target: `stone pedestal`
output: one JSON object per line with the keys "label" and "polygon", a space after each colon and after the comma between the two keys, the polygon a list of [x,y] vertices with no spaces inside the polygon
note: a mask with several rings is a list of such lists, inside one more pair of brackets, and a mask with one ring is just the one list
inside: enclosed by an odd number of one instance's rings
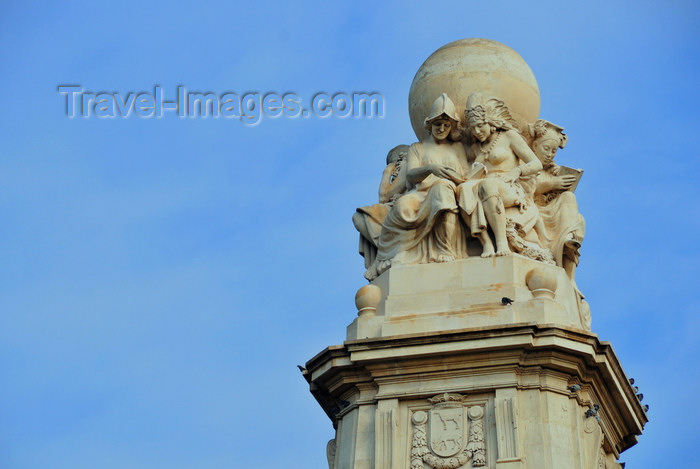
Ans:
{"label": "stone pedestal", "polygon": [[[444,331],[474,327],[497,326],[518,323],[556,324],[586,330],[589,323],[587,305],[582,311],[580,298],[563,269],[517,255],[481,259],[476,257],[445,263],[434,263],[393,267],[372,283],[381,289],[382,294],[374,315],[361,315],[348,327],[347,340],[377,337],[387,337],[406,334]],[[554,287],[550,295],[534,295],[527,283],[528,276],[532,271],[549,277]],[[501,300],[505,297],[514,301],[505,308]]]}
{"label": "stone pedestal", "polygon": [[[342,345],[329,347],[307,362],[306,376],[313,394],[336,427],[336,438],[329,443],[329,464],[332,469],[515,468],[548,469],[618,468],[616,460],[620,453],[634,444],[647,418],[610,345],[587,330],[577,292],[561,269],[515,255],[487,259],[473,258],[448,263],[394,267],[373,282],[381,291],[375,306],[365,307],[348,329],[348,340]],[[503,304],[502,297],[511,299],[513,304]]]}

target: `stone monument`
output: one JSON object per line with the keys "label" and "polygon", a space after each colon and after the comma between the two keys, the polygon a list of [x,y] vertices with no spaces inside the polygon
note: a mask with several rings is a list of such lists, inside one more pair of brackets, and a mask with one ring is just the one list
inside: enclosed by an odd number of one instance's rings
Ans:
{"label": "stone monument", "polygon": [[327,449],[329,469],[451,469],[479,467],[497,469],[608,469],[624,467],[617,461],[621,452],[635,444],[647,420],[646,410],[611,347],[592,332],[590,309],[574,280],[586,227],[573,194],[583,171],[555,164],[554,156],[569,140],[562,127],[539,117],[539,91],[532,71],[517,53],[496,41],[468,39],[450,43],[433,53],[416,73],[409,95],[409,111],[418,142],[391,149],[381,180],[378,203],[358,208],[352,219],[360,235],[360,254],[364,256],[367,284],[356,292],[357,316],[347,329],[347,339],[342,345],[330,346],[308,361],[302,371],[313,394],[331,421],[336,432]]}

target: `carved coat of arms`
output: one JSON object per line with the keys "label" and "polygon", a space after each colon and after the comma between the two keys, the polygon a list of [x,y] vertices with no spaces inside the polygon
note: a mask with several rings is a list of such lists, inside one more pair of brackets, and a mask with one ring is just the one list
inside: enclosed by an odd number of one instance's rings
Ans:
{"label": "carved coat of arms", "polygon": [[411,469],[425,469],[424,463],[435,469],[456,469],[461,467],[471,460],[471,467],[480,467],[485,465],[485,449],[482,420],[484,411],[481,406],[471,406],[467,412],[469,419],[465,418],[465,406],[464,401],[466,397],[459,394],[445,393],[428,400],[434,405],[428,412],[418,411],[413,414],[412,421],[414,425],[413,440],[411,456]]}
{"label": "carved coat of arms", "polygon": [[429,411],[429,448],[436,454],[443,457],[453,456],[462,450],[464,435],[464,421],[463,408],[461,403],[448,401],[447,402],[438,404]]}

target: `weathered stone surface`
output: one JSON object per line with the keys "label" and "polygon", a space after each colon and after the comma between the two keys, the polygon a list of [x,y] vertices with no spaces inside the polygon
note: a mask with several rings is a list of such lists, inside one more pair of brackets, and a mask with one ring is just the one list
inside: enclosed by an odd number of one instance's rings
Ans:
{"label": "weathered stone surface", "polygon": [[412,127],[420,141],[429,135],[423,126],[423,121],[432,103],[443,92],[454,100],[458,115],[464,115],[466,101],[471,92],[477,91],[503,99],[521,128],[526,129],[528,123],[534,122],[538,118],[540,107],[540,92],[533,72],[519,54],[509,47],[496,41],[478,38],[457,40],[445,45],[433,53],[418,70],[412,82],[409,94],[409,111]]}
{"label": "weathered stone surface", "polygon": [[[576,290],[563,269],[517,255],[488,258],[475,257],[442,264],[437,263],[399,266],[393,267],[373,282],[383,293],[376,307],[376,315],[369,317],[359,317],[348,327],[347,340],[429,332],[439,332],[474,327],[500,326],[518,323],[549,324],[586,330],[590,321],[587,308],[580,308],[580,300]],[[557,285],[552,298],[535,296],[527,284],[528,273],[536,269],[550,274]],[[511,305],[504,305],[502,301],[504,297],[514,300]]]}
{"label": "weathered stone surface", "polygon": [[556,165],[554,156],[569,140],[562,127],[539,118],[539,92],[531,70],[513,50],[492,41],[475,39],[453,42],[433,53],[415,76],[409,99],[412,124],[421,141],[391,149],[381,179],[378,204],[358,208],[353,216],[369,283],[356,293],[357,316],[347,328],[347,342],[327,349],[309,361],[303,371],[311,390],[337,430],[327,449],[330,469],[452,469],[478,467],[505,469],[616,469],[618,454],[634,444],[648,418],[609,344],[592,334],[590,309],[574,280],[586,227],[573,194],[583,171]]}
{"label": "weathered stone surface", "polygon": [[[446,428],[451,431],[453,441],[430,452],[437,458],[452,451],[462,455],[469,445],[472,422],[467,414],[475,407],[482,409],[484,465],[475,465],[473,453],[464,467],[562,469],[585,469],[610,466],[619,453],[635,443],[647,418],[610,345],[590,333],[567,328],[530,325],[511,325],[500,327],[473,328],[441,333],[428,333],[347,341],[343,346],[329,347],[306,364],[312,392],[337,428],[338,454],[334,463],[334,469],[368,468],[383,469],[422,467],[411,458],[424,447],[416,442],[417,422],[425,421],[428,427],[442,424],[432,401],[446,393],[460,396],[456,410],[445,414],[455,418],[462,429],[461,435],[456,434],[455,422]],[[597,466],[600,454],[609,460],[608,466]],[[567,387],[575,383],[582,385],[578,392],[571,392]],[[598,404],[597,418],[585,413]]]}

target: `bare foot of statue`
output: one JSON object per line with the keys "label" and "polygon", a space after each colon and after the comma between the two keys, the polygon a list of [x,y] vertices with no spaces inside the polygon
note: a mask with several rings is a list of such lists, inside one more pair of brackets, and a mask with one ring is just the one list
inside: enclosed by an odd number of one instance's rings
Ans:
{"label": "bare foot of statue", "polygon": [[378,275],[380,275],[387,271],[391,266],[392,265],[391,260],[381,260],[377,259],[377,268],[376,270]]}
{"label": "bare foot of statue", "polygon": [[508,244],[507,240],[502,242],[497,242],[497,249],[496,256],[505,256],[511,254],[512,252]]}
{"label": "bare foot of statue", "polygon": [[496,256],[503,256],[511,254],[512,252],[509,246],[509,244],[507,238],[505,239],[497,237],[496,242],[497,249],[496,254]]}
{"label": "bare foot of statue", "polygon": [[367,270],[364,274],[364,276],[368,281],[372,281],[391,267],[391,260],[381,260],[377,258]]}
{"label": "bare foot of statue", "polygon": [[437,260],[438,263],[441,263],[454,261],[454,256],[447,254],[440,254],[442,255],[438,255]]}
{"label": "bare foot of statue", "polygon": [[482,252],[480,257],[485,258],[491,257],[495,256],[495,252],[493,246],[490,246],[488,249],[486,248],[483,249],[483,252]]}
{"label": "bare foot of statue", "polygon": [[482,250],[481,257],[484,258],[493,257],[495,254],[494,246],[489,236],[486,232],[482,232],[479,237],[482,245]]}
{"label": "bare foot of statue", "polygon": [[370,282],[377,278],[378,276],[376,268],[376,263],[374,263],[365,271],[364,276]]}

